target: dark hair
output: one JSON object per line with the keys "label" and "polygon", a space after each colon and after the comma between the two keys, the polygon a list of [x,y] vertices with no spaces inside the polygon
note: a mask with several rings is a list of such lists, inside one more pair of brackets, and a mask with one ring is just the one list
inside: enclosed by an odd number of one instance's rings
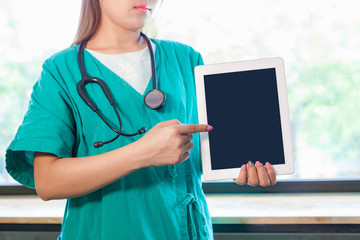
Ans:
{"label": "dark hair", "polygon": [[76,34],[74,41],[71,45],[76,45],[80,43],[85,40],[89,40],[96,32],[100,24],[101,18],[101,12],[99,0],[82,0],[80,16],[78,28]]}

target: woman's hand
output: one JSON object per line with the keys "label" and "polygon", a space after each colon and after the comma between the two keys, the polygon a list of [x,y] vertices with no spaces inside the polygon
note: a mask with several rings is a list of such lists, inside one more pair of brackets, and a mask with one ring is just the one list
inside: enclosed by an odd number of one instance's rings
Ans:
{"label": "woman's hand", "polygon": [[207,131],[213,129],[210,126],[193,124],[187,125],[182,125],[176,120],[172,120],[159,123],[148,132],[139,140],[115,150],[97,155],[84,157],[70,158],[62,158],[50,153],[46,153],[36,152],[34,159],[34,176],[36,189],[40,197],[44,200],[70,198],[81,196],[90,193],[119,179],[141,168],[148,166],[160,166],[179,163],[186,160],[189,156],[189,152],[193,146],[191,142],[192,138],[192,133]]}
{"label": "woman's hand", "polygon": [[136,142],[133,143],[135,148],[144,158],[144,167],[149,166],[163,166],[167,165],[178,164],[186,160],[190,156],[189,151],[193,148],[193,144],[191,141],[193,137],[191,134],[201,132],[206,132],[212,129],[211,126],[204,124],[194,124],[182,125],[177,119],[161,122],[156,125],[151,129],[140,139]]}
{"label": "woman's hand", "polygon": [[270,163],[266,162],[265,166],[263,166],[258,160],[254,165],[250,160],[245,166],[245,164],[241,167],[239,175],[234,181],[239,184],[242,185],[247,183],[252,186],[258,185],[258,184],[264,187],[268,187],[267,186],[276,184],[276,174],[273,168]]}

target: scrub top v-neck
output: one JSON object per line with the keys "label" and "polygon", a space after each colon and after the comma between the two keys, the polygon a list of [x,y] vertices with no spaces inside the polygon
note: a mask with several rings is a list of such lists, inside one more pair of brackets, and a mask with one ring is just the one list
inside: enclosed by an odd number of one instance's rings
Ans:
{"label": "scrub top v-neck", "polygon": [[[194,147],[188,160],[177,165],[142,168],[94,192],[80,197],[68,199],[59,240],[84,239],[110,239],[152,239],[156,240],[167,239],[213,239],[212,227],[201,183],[199,135],[194,133]],[[26,186],[34,188],[33,165],[34,151],[52,153],[60,157],[79,157],[95,155],[116,149],[138,140],[142,136],[120,137],[115,141],[97,149],[92,146],[95,141],[113,138],[114,134],[81,99],[76,90],[76,84],[82,78],[77,64],[77,54],[78,46],[73,46],[54,55],[44,62],[41,75],[34,87],[28,111],[13,141],[7,149],[6,158],[6,168],[13,178]],[[124,132],[134,132],[141,127],[151,128],[161,121],[176,119],[185,124],[198,123],[194,76],[193,71],[195,66],[203,64],[201,55],[190,47],[180,43],[168,41],[152,40],[156,47],[156,68],[158,79],[158,86],[166,95],[166,103],[160,110],[153,110],[146,107],[143,101],[143,96],[118,76],[107,68],[88,52],[84,52],[85,66],[89,75],[103,79],[110,88],[122,119]],[[118,126],[117,119],[110,104],[98,86],[89,84],[85,90],[99,107],[101,112],[113,126]],[[149,81],[146,92],[153,87]]]}
{"label": "scrub top v-neck", "polygon": [[[107,54],[99,52],[89,49],[84,49],[89,52],[106,67],[128,83],[136,90],[143,95],[147,87],[152,74],[151,67],[151,59],[149,50],[147,45],[144,49],[137,51],[118,54]],[[155,52],[156,48],[154,43],[151,43],[152,50]]]}

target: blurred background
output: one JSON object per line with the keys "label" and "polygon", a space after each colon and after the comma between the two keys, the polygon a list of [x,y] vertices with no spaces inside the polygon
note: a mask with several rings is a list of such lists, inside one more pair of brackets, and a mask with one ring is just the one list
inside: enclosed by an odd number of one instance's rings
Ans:
{"label": "blurred background", "polygon": [[[236,0],[164,0],[154,22],[157,31],[151,30],[153,37],[178,41],[189,45],[201,53],[206,64],[272,57],[284,57],[296,168],[295,174],[279,178],[284,180],[327,179],[360,179],[360,123],[359,119],[360,101],[360,18],[358,12],[360,2],[353,0],[319,0],[315,1],[257,0],[250,1]],[[60,1],[38,0],[27,1],[23,0],[0,1],[0,185],[16,184],[6,172],[4,159],[6,150],[22,121],[27,108],[32,88],[40,73],[42,63],[54,53],[70,46],[74,38],[80,11],[80,0],[64,0]]]}

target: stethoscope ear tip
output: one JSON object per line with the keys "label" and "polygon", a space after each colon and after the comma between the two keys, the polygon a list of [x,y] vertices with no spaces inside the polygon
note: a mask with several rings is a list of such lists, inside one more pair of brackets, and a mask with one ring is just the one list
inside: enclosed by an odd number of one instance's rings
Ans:
{"label": "stethoscope ear tip", "polygon": [[145,127],[142,127],[138,132],[138,134],[142,134],[146,132],[147,131]]}
{"label": "stethoscope ear tip", "polygon": [[99,148],[103,146],[105,144],[101,141],[99,142],[95,142],[94,145],[95,148]]}

